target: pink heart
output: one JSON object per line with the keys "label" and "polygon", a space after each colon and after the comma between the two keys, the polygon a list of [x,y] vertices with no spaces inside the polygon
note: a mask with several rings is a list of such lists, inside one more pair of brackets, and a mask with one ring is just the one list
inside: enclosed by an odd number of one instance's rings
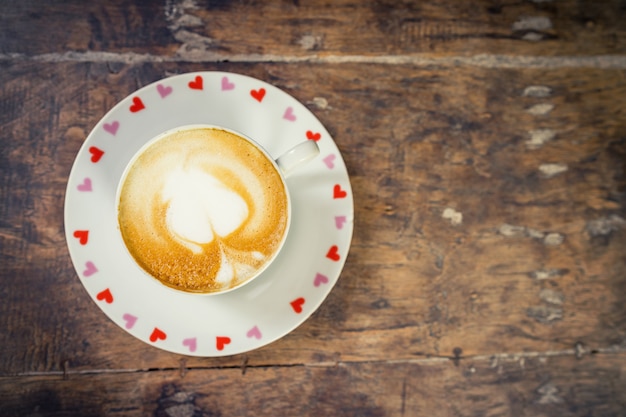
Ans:
{"label": "pink heart", "polygon": [[164,98],[170,94],[172,93],[173,89],[171,86],[163,86],[162,84],[158,84],[157,86],[157,90],[161,97]]}
{"label": "pink heart", "polygon": [[90,178],[86,177],[83,181],[83,183],[79,184],[77,187],[78,191],[83,192],[91,192],[92,190],[92,183]]}
{"label": "pink heart", "polygon": [[92,275],[97,272],[98,272],[98,270],[93,262],[89,261],[88,260],[85,264],[85,268],[86,268],[83,272],[83,276],[88,277]]}
{"label": "pink heart", "polygon": [[132,328],[135,324],[137,320],[137,317],[130,314],[129,313],[125,313],[122,318],[126,322],[125,327],[127,329],[132,329]]}
{"label": "pink heart", "polygon": [[314,285],[315,287],[319,287],[321,284],[325,284],[329,282],[329,280],[326,276],[319,273],[317,273],[314,280]]}
{"label": "pink heart", "polygon": [[183,340],[182,344],[187,347],[188,347],[190,352],[195,352],[197,348],[197,340],[194,336],[194,338],[188,338]]}
{"label": "pink heart", "polygon": [[335,216],[335,220],[336,228],[338,229],[342,229],[343,225],[347,220],[345,216]]}
{"label": "pink heart", "polygon": [[262,338],[262,334],[258,327],[258,326],[255,325],[254,327],[249,330],[246,334],[248,338],[252,338],[253,337],[257,339],[261,339]]}
{"label": "pink heart", "polygon": [[333,169],[334,167],[334,161],[336,158],[337,157],[333,154],[331,154],[322,159],[324,162],[329,169]]}
{"label": "pink heart", "polygon": [[120,125],[118,121],[114,121],[111,123],[105,123],[103,127],[105,129],[104,130],[113,135],[116,135],[118,129]]}
{"label": "pink heart", "polygon": [[235,84],[229,81],[228,77],[224,76],[221,81],[221,87],[222,91],[232,90],[235,88]]}
{"label": "pink heart", "polygon": [[283,116],[283,118],[290,121],[294,121],[296,120],[296,116],[293,113],[293,108],[291,107],[287,107]]}

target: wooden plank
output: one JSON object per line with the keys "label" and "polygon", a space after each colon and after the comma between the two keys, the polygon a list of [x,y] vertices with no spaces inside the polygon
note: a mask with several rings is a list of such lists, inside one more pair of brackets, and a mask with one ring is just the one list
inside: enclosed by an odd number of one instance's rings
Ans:
{"label": "wooden plank", "polygon": [[117,1],[51,3],[40,1],[14,3],[4,2],[0,7],[0,53],[35,55],[52,53],[44,59],[56,60],[68,52],[102,52],[101,59],[107,59],[106,53],[128,53],[147,54],[154,59],[210,60],[233,59],[237,56],[271,55],[277,60],[319,55],[324,56],[422,54],[430,56],[492,54],[541,56],[624,54],[626,50],[626,27],[622,24],[626,17],[621,0],[597,2],[586,0],[503,2],[488,0],[465,2],[434,1],[426,2],[368,1],[300,1],[205,2],[174,0],[165,3]]}
{"label": "wooden plank", "polygon": [[[0,305],[0,375],[66,370],[178,368],[181,357],[146,346],[112,324],[88,298],[70,264],[63,233],[63,196],[72,160],[90,129],[116,102],[140,86],[177,72],[218,69],[244,73],[272,82],[308,105],[328,128],[344,154],[352,180],[356,204],[354,243],[341,280],[318,312],[290,336],[250,354],[218,359],[186,359],[189,366],[237,366],[247,360],[251,365],[380,360],[381,351],[391,360],[438,356],[451,357],[460,349],[464,355],[489,355],[498,353],[560,351],[580,344],[587,349],[605,348],[626,342],[624,187],[626,79],[624,70],[565,69],[555,70],[520,69],[496,70],[471,67],[418,68],[401,66],[347,64],[335,66],[159,63],[131,66],[100,63],[3,62],[0,74],[0,242],[2,298]],[[535,105],[545,106],[538,115]]]}
{"label": "wooden plank", "polygon": [[626,353],[608,355],[593,355],[578,359],[573,356],[556,357],[463,359],[457,362],[446,360],[399,363],[380,362],[368,363],[341,363],[333,366],[260,367],[186,370],[156,370],[151,372],[129,373],[68,374],[64,376],[34,376],[14,378],[0,378],[0,411],[5,417],[32,415],[61,416],[73,415],[110,416],[177,416],[181,417],[243,415],[266,416],[288,415],[315,416],[412,416],[416,415],[443,416],[620,416],[626,408]]}

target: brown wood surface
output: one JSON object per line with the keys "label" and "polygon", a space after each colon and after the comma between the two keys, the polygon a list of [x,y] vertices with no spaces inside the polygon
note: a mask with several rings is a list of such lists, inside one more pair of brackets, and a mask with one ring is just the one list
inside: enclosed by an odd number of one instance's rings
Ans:
{"label": "brown wood surface", "polygon": [[448,360],[397,363],[389,362],[345,362],[335,365],[299,365],[283,367],[199,369],[195,370],[162,370],[150,372],[121,372],[113,374],[70,374],[65,376],[37,375],[23,380],[17,385],[10,379],[0,379],[0,397],[5,415],[80,415],[99,416],[112,415],[135,416],[268,416],[301,415],[325,416],[334,415],[367,417],[424,415],[433,416],[581,416],[621,416],[626,405],[624,397],[614,394],[626,389],[625,366],[622,355],[596,355],[579,360],[565,357],[521,357],[463,360],[458,366]]}
{"label": "brown wood surface", "polygon": [[473,55],[483,53],[524,55],[595,55],[624,53],[626,49],[626,26],[623,20],[624,6],[621,0],[541,0],[519,1],[487,0],[464,1],[355,0],[204,1],[169,0],[161,3],[117,0],[106,2],[87,2],[72,0],[43,6],[38,2],[4,3],[0,5],[1,53],[26,55],[98,52],[122,52],[153,55],[157,59],[204,59],[215,56],[231,60],[241,55],[268,55],[283,58],[309,57],[313,54],[354,55],[363,56],[410,53]]}
{"label": "brown wood surface", "polygon": [[[621,1],[495,1],[231,2],[170,1],[162,2],[3,2],[0,6],[0,401],[0,415],[138,415],[174,416],[247,415],[620,416],[626,413],[626,7]],[[355,198],[355,229],[352,247],[341,279],[318,311],[290,335],[257,351],[224,358],[193,358],[167,353],[138,341],[111,322],[89,298],[72,267],[64,239],[63,202],[69,169],[88,132],[111,107],[135,89],[172,74],[201,70],[224,70],[250,75],[277,85],[309,107],[328,129],[345,157]]]}

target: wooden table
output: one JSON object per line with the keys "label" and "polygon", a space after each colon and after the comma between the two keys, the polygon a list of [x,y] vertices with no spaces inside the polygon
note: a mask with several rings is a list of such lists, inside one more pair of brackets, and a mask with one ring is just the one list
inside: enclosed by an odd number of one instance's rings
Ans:
{"label": "wooden table", "polygon": [[[164,2],[127,1],[5,2],[0,3],[0,414],[4,416],[244,416],[618,416],[626,414],[626,8],[621,0],[429,1],[220,1],[168,0]],[[355,203],[355,230],[351,250],[339,282],[318,311],[291,334],[259,350],[222,358],[194,358],[169,353],[140,342],[110,321],[88,296],[72,266],[64,236],[63,203],[70,167],[87,134],[111,107],[134,90],[169,75],[200,70],[222,70],[251,75],[280,87],[306,105],[325,124],[344,156],[351,178]]]}

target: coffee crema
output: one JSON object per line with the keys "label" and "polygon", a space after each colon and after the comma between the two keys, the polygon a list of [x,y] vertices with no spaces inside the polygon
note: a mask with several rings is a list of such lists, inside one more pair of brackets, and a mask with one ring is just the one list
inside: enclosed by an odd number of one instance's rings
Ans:
{"label": "coffee crema", "polygon": [[274,163],[261,150],[244,138],[219,128],[201,127],[176,131],[159,138],[142,150],[127,170],[119,191],[118,221],[123,240],[132,257],[144,270],[167,286],[189,292],[210,293],[235,287],[253,277],[273,259],[280,247],[287,231],[289,214],[288,198],[283,180]]}

